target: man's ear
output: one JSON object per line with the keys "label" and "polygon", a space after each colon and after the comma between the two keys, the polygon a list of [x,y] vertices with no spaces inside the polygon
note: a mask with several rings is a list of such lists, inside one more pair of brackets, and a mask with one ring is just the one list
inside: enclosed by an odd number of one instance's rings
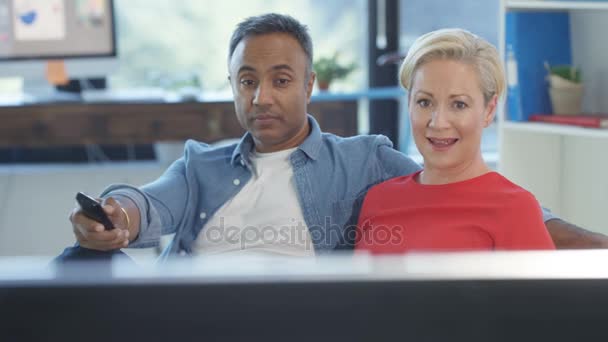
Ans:
{"label": "man's ear", "polygon": [[312,91],[313,91],[314,85],[316,78],[316,74],[315,72],[311,72],[309,76],[309,78],[306,85],[307,101],[308,105],[310,103]]}
{"label": "man's ear", "polygon": [[484,115],[484,128],[486,128],[493,122],[498,104],[498,96],[494,95],[486,107],[486,111]]}
{"label": "man's ear", "polygon": [[228,79],[230,88],[233,95],[234,98],[237,94],[237,89],[235,89],[234,85],[231,78],[230,74],[228,74],[227,79]]}

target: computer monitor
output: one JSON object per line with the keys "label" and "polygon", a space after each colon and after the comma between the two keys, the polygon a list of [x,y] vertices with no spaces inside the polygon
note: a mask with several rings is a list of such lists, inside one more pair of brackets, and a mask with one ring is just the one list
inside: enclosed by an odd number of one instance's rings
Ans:
{"label": "computer monitor", "polygon": [[608,314],[608,276],[604,263],[608,252],[552,252],[479,253],[456,255],[415,255],[390,259],[279,259],[257,260],[224,257],[196,260],[184,259],[157,269],[116,264],[77,264],[55,269],[47,264],[35,266],[16,260],[0,260],[0,341],[256,341],[419,341],[442,342],[531,341],[606,341],[605,321]]}
{"label": "computer monitor", "polygon": [[38,95],[46,93],[53,87],[46,80],[47,61],[52,60],[64,60],[68,78],[73,79],[82,79],[107,76],[118,67],[115,26],[114,5],[112,0],[0,0],[0,77],[21,77],[24,82],[24,91]]}

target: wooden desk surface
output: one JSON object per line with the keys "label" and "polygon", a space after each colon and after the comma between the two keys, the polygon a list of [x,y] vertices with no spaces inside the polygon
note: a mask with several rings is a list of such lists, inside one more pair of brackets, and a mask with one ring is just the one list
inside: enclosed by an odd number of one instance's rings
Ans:
{"label": "wooden desk surface", "polygon": [[[147,144],[162,141],[171,141],[193,139],[210,143],[223,139],[240,137],[244,132],[236,119],[233,102],[134,103],[76,103],[41,104],[18,106],[0,106],[0,146],[14,146],[37,147],[92,144]],[[352,100],[312,102],[308,110],[318,121],[323,130],[342,136],[357,135],[357,100]]]}

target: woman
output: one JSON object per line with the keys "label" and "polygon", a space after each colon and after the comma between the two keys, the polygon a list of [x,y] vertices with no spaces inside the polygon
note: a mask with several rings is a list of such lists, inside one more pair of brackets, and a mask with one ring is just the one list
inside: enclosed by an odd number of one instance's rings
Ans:
{"label": "woman", "polygon": [[424,159],[424,169],[414,174],[389,180],[370,189],[364,201],[359,220],[356,248],[377,254],[418,251],[554,249],[554,245],[543,223],[541,209],[533,195],[490,169],[483,160],[480,147],[482,130],[493,121],[498,101],[504,90],[505,78],[499,54],[491,44],[467,31],[459,29],[445,29],[432,32],[418,38],[411,48],[400,69],[400,82],[408,92],[410,119],[415,142]]}

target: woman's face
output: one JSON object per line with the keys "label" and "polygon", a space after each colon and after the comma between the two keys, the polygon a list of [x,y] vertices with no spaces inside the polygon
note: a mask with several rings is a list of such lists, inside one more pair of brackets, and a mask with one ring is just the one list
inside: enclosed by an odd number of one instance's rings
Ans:
{"label": "woman's face", "polygon": [[425,168],[434,168],[442,170],[465,168],[481,156],[480,149],[482,130],[492,122],[497,101],[496,95],[486,104],[484,99],[479,77],[477,70],[471,65],[464,62],[442,59],[438,59],[426,63],[419,67],[415,72],[409,97],[409,109],[413,134],[416,145],[424,158]]}

